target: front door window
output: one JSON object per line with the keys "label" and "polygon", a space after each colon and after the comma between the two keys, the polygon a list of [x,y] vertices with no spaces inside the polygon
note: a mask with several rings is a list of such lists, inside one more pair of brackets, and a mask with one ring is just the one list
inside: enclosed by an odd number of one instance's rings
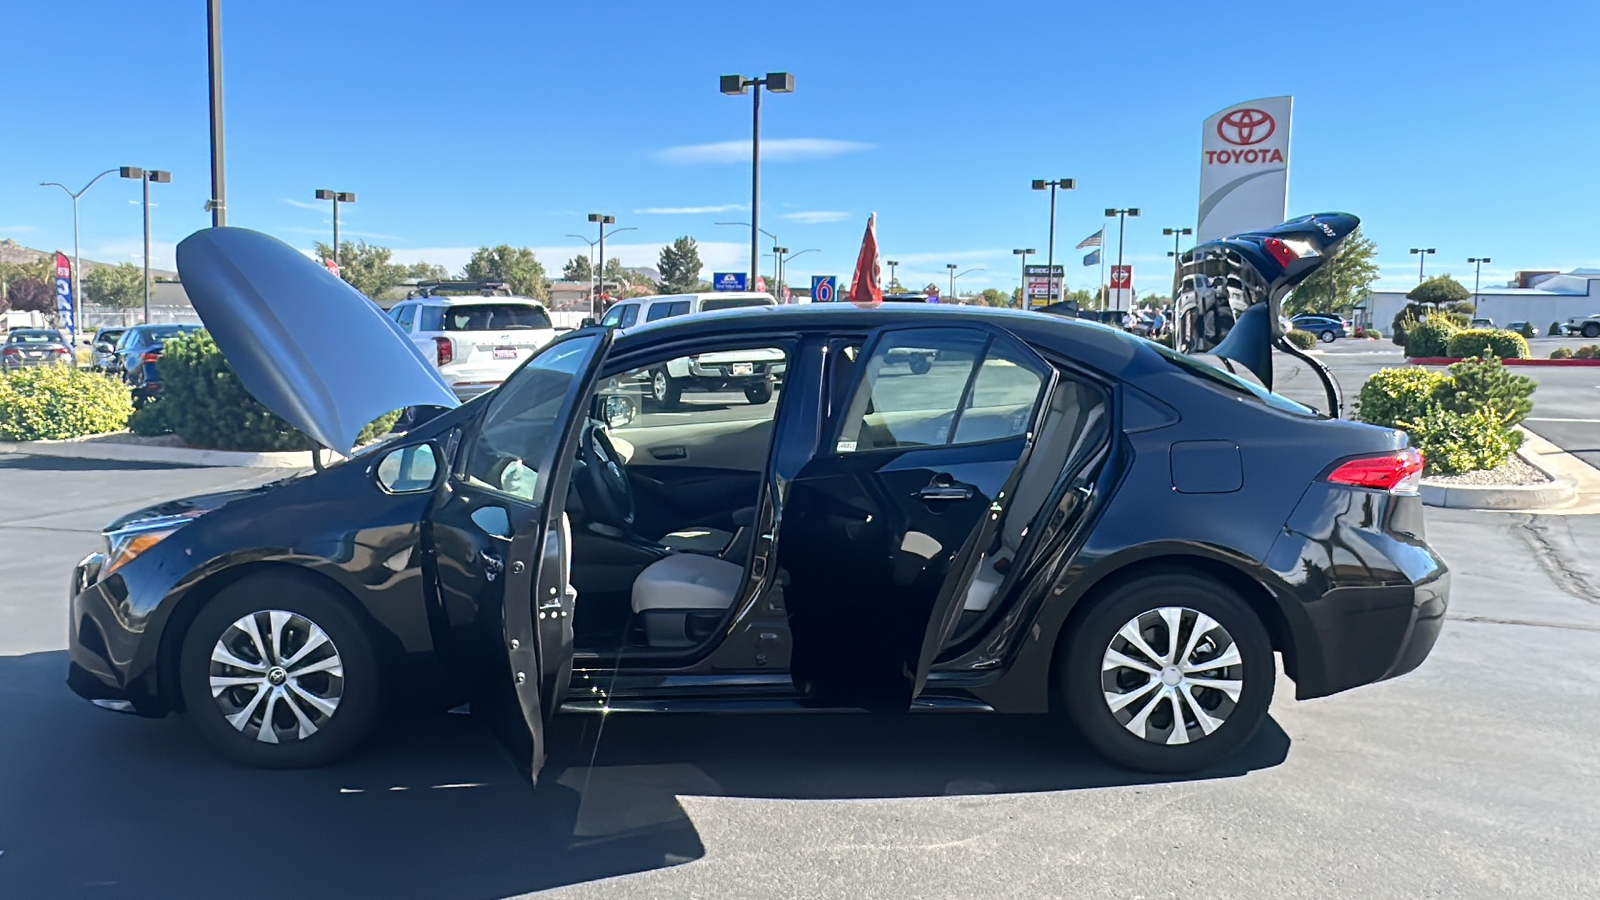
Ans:
{"label": "front door window", "polygon": [[530,502],[538,497],[539,475],[548,470],[574,400],[574,384],[593,355],[598,337],[586,334],[557,344],[542,352],[495,393],[481,428],[467,452],[463,474],[469,483]]}

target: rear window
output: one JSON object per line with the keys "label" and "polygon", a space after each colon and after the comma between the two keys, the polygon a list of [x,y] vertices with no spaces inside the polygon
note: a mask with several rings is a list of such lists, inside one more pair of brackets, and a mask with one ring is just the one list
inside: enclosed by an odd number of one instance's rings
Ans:
{"label": "rear window", "polygon": [[701,302],[701,311],[706,312],[727,309],[774,305],[772,300],[764,298],[710,298]]}
{"label": "rear window", "polygon": [[22,343],[35,344],[62,343],[63,339],[59,333],[51,331],[19,331],[11,333],[8,342],[16,344]]}
{"label": "rear window", "polygon": [[145,339],[152,341],[162,341],[182,335],[191,333],[201,330],[201,326],[156,326],[144,330],[143,335]]}
{"label": "rear window", "polygon": [[424,330],[455,331],[493,331],[550,329],[554,327],[546,311],[538,305],[515,303],[486,303],[456,306],[440,310],[442,314],[442,328],[427,329],[428,321],[424,318]]}
{"label": "rear window", "polygon": [[646,322],[652,322],[670,317],[687,314],[689,310],[689,300],[658,302],[652,304],[646,313]]}
{"label": "rear window", "polygon": [[1230,391],[1251,396],[1276,409],[1293,414],[1314,418],[1326,418],[1315,410],[1268,390],[1252,381],[1188,356],[1176,352],[1160,344],[1148,343],[1150,347],[1169,362],[1193,375]]}

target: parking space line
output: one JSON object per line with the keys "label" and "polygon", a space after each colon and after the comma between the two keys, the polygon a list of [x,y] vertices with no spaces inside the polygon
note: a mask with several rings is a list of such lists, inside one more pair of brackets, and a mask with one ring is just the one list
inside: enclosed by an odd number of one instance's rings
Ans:
{"label": "parking space line", "polygon": [[1528,417],[1524,421],[1535,422],[1577,423],[1600,424],[1600,418],[1572,418],[1550,417]]}

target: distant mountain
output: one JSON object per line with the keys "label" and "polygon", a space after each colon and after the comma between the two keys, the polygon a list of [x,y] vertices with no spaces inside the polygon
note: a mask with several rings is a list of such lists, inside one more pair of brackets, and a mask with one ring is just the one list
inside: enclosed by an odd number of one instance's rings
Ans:
{"label": "distant mountain", "polygon": [[[12,238],[0,239],[0,264],[26,264],[35,263],[41,259],[53,258],[54,251],[42,251],[23,246]],[[152,268],[151,273],[153,278],[165,280],[176,280],[179,275],[176,271]],[[83,262],[83,270],[80,275],[85,274],[98,266],[110,264],[85,258]],[[67,254],[71,256],[70,250],[66,250]]]}

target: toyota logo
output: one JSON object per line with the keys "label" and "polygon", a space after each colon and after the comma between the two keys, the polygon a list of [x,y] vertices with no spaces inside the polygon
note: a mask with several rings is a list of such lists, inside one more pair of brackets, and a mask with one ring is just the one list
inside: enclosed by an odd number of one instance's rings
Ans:
{"label": "toyota logo", "polygon": [[1275,132],[1275,119],[1263,110],[1252,108],[1240,108],[1228,112],[1219,121],[1216,129],[1219,136],[1228,143],[1239,146],[1247,146],[1264,142]]}

